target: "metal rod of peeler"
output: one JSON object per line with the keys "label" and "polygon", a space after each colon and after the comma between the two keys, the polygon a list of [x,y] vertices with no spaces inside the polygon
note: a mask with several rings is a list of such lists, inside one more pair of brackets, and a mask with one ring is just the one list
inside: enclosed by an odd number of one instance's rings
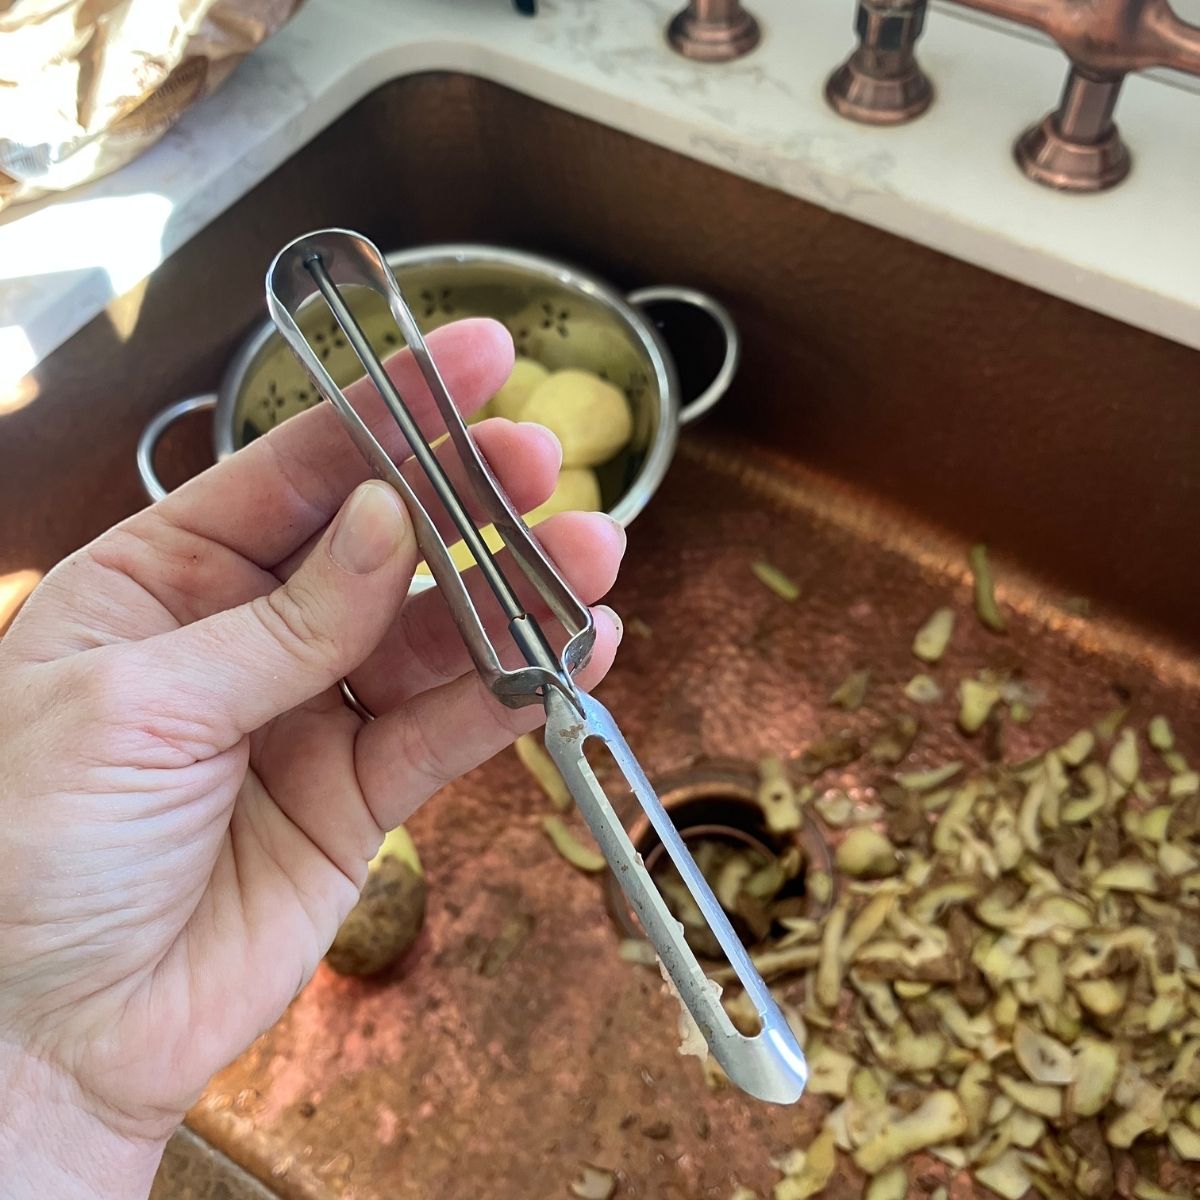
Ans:
{"label": "metal rod of peeler", "polygon": [[528,613],[512,589],[450,480],[356,319],[317,254],[305,259],[304,265],[405,437],[441,503],[468,547],[508,621],[511,634],[529,665],[542,667],[561,675],[561,668],[536,619]]}

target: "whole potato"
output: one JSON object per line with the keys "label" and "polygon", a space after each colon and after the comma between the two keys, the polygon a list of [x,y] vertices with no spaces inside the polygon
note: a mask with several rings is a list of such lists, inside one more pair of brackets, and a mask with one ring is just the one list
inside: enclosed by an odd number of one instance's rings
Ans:
{"label": "whole potato", "polygon": [[378,853],[369,865],[367,882],[358,902],[345,919],[326,955],[326,960],[334,971],[344,975],[363,976],[376,974],[397,962],[416,940],[423,923],[427,885],[416,849],[405,829],[400,827],[388,834]]}
{"label": "whole potato", "polygon": [[567,369],[553,373],[536,388],[521,411],[520,420],[542,424],[556,434],[563,448],[563,465],[567,467],[591,467],[607,461],[629,442],[632,435],[632,417],[626,397],[620,390],[590,372],[576,369]]}
{"label": "whole potato", "polygon": [[517,357],[508,379],[494,395],[488,405],[490,415],[516,421],[524,419],[519,414],[536,388],[548,378],[549,372],[539,363],[527,358]]}

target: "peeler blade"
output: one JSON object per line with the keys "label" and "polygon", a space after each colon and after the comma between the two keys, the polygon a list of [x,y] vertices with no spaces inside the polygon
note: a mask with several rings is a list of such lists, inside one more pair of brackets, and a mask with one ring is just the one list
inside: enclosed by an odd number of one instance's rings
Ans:
{"label": "peeler blade", "polygon": [[[580,692],[578,712],[556,690],[546,695],[545,744],[618,881],[638,917],[680,999],[695,1022],[717,1062],[736,1086],[761,1100],[782,1105],[794,1103],[804,1091],[808,1077],[807,1061],[794,1035],[611,715],[597,700]],[[583,752],[587,741],[596,739],[605,745],[683,879],[758,1014],[761,1030],[751,1038],[735,1029],[719,1000],[719,989],[708,979],[683,935],[683,927],[670,912]]]}

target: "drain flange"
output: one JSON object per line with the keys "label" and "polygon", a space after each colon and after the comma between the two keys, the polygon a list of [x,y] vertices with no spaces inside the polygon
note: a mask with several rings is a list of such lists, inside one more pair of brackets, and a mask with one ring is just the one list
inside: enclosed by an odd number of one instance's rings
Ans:
{"label": "drain flange", "polygon": [[[700,843],[716,841],[757,851],[769,860],[796,846],[803,856],[800,874],[789,884],[791,895],[804,897],[803,914],[818,920],[828,911],[832,898],[824,893],[819,898],[803,884],[809,871],[821,871],[833,880],[832,856],[823,834],[806,814],[799,829],[785,834],[771,833],[756,798],[759,778],[756,765],[739,760],[707,761],[653,780],[661,802],[692,853]],[[619,806],[629,835],[652,877],[665,852],[655,831],[638,805]],[[623,937],[640,939],[643,935],[614,876],[606,879],[605,900],[608,914]],[[748,950],[757,942],[735,912],[728,914]]]}

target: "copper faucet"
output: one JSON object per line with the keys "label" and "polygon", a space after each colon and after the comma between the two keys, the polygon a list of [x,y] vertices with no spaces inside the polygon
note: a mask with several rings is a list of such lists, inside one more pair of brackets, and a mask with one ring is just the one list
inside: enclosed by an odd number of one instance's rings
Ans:
{"label": "copper faucet", "polygon": [[[1131,157],[1112,119],[1121,85],[1128,72],[1163,67],[1200,75],[1200,28],[1180,19],[1165,0],[956,0],[966,7],[1035,28],[1053,38],[1069,57],[1070,68],[1059,106],[1018,138],[1014,148],[1015,159],[1030,179],[1066,191],[1095,192],[1116,185],[1130,172]],[[872,124],[892,124],[916,118],[929,104],[933,89],[915,59],[915,43],[922,29],[927,0],[859,0],[856,23],[859,45],[847,61],[829,79],[825,93],[834,110],[852,119]]]}
{"label": "copper faucet", "polygon": [[667,40],[675,50],[686,57],[707,62],[728,61],[746,54],[758,45],[761,34],[757,21],[743,6],[739,0],[689,0],[688,6],[673,17],[667,29]]}

